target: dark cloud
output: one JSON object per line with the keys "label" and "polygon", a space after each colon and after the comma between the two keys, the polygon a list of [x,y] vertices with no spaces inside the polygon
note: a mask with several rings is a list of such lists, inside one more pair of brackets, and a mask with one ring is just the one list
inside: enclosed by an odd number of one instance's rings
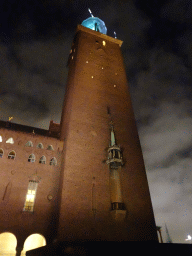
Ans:
{"label": "dark cloud", "polygon": [[191,17],[192,9],[192,2],[189,0],[176,0],[174,1],[169,1],[162,7],[161,12],[161,17],[168,19],[175,22],[184,23],[191,23],[192,21],[192,15]]}

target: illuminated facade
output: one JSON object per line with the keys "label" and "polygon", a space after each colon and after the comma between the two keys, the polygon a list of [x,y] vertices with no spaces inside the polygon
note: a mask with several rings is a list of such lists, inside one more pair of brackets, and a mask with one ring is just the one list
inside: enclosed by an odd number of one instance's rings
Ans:
{"label": "illuminated facade", "polygon": [[56,239],[60,241],[90,240],[129,241],[158,241],[157,235],[145,169],[131,102],[121,50],[122,41],[105,35],[106,29],[105,24],[97,18],[93,17],[77,27],[68,62],[69,71],[66,91],[60,124],[51,123],[48,131],[36,128],[19,125],[9,122],[0,122],[0,158],[3,176],[0,182],[0,192],[2,196],[0,232],[8,232],[14,234],[17,240],[16,252],[19,256],[28,236],[34,234],[41,234],[45,239],[42,243],[50,244]]}

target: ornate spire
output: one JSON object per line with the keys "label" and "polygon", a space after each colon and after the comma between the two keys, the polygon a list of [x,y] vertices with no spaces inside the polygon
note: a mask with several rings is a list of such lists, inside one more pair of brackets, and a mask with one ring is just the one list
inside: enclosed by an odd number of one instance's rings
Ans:
{"label": "ornate spire", "polygon": [[108,160],[105,162],[110,165],[110,168],[114,169],[118,168],[118,167],[123,165],[123,162],[121,152],[120,146],[116,145],[114,129],[113,123],[111,120],[110,124],[111,138],[110,144],[108,150]]}

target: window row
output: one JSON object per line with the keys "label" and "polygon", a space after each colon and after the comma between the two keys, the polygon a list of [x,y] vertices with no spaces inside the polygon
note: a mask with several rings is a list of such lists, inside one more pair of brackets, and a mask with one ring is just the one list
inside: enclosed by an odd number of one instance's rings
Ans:
{"label": "window row", "polygon": [[[16,155],[15,151],[13,150],[9,152],[8,155],[8,159],[15,159]],[[34,154],[30,154],[28,160],[28,162],[35,162],[35,156]],[[51,158],[51,159],[49,163],[51,165],[55,165],[53,166],[57,165],[57,161],[55,157]],[[47,157],[43,156],[39,159],[39,163],[44,164],[46,163],[46,158]],[[2,158],[4,154],[3,149],[0,149],[0,158]]]}
{"label": "window row", "polygon": [[[10,137],[10,138],[6,140],[6,143],[14,144],[14,141],[12,137]],[[27,147],[33,147],[33,143],[30,141],[29,141],[24,145]],[[37,148],[42,149],[44,149],[44,147],[42,143],[39,143],[37,146]],[[47,150],[54,150],[52,145],[49,145],[47,148]],[[0,142],[4,141],[2,140],[2,136],[0,136]]]}

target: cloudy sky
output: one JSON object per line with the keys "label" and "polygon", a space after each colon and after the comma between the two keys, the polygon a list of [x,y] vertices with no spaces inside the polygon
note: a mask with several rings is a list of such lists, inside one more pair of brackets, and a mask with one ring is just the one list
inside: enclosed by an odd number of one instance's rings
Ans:
{"label": "cloudy sky", "polygon": [[102,19],[106,24],[109,36],[113,36],[115,30],[119,39],[123,40],[122,51],[124,56],[127,74],[145,162],[155,217],[156,224],[162,227],[162,236],[166,243],[165,221],[173,243],[188,243],[185,239],[189,233],[192,235],[192,139],[192,84],[191,78],[192,60],[192,0],[155,0],[151,1],[135,0],[99,0],[95,1],[81,0],[44,0],[22,1],[4,0],[0,4],[0,120],[6,120],[13,115],[13,122],[48,129],[50,120],[60,123],[60,119],[67,74],[67,61],[76,27],[80,23],[90,16],[87,9],[89,7],[94,15]]}

